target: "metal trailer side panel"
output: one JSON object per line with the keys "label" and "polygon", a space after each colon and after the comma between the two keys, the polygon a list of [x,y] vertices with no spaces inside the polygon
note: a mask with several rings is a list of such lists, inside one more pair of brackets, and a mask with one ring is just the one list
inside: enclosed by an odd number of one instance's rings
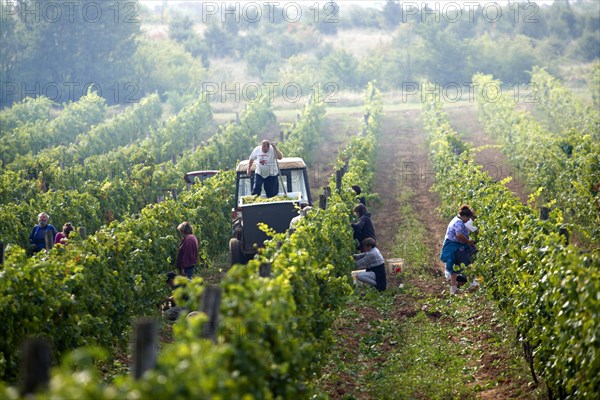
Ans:
{"label": "metal trailer side panel", "polygon": [[269,238],[264,232],[259,229],[258,224],[262,222],[266,224],[278,233],[283,233],[287,231],[290,222],[292,218],[298,215],[298,211],[293,201],[286,202],[260,203],[242,206],[243,222],[243,250],[246,252],[255,252],[254,247],[255,243],[259,247],[263,247],[263,242]]}

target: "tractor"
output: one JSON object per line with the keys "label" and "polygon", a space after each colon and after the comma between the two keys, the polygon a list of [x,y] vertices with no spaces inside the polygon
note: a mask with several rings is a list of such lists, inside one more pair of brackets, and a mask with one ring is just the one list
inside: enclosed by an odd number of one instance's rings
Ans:
{"label": "tractor", "polygon": [[253,165],[250,176],[247,175],[248,160],[241,161],[236,168],[235,206],[232,210],[232,237],[229,243],[231,265],[238,263],[245,264],[253,257],[264,244],[268,237],[259,227],[260,222],[265,224],[278,233],[283,233],[288,230],[291,219],[298,215],[299,204],[312,204],[306,165],[302,158],[294,157],[278,159],[279,177],[279,188],[278,195],[268,200],[263,190],[259,199],[251,195],[255,174],[255,165]]}

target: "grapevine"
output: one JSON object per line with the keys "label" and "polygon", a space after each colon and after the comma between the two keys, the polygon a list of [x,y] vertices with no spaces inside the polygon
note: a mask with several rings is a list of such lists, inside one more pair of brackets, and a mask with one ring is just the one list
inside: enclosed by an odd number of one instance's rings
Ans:
{"label": "grapevine", "polygon": [[442,209],[448,216],[460,203],[468,203],[477,211],[479,231],[477,235],[479,252],[474,272],[483,276],[486,291],[504,312],[505,317],[516,327],[519,339],[531,364],[532,373],[543,377],[552,393],[562,393],[564,398],[577,399],[593,399],[600,382],[600,367],[596,361],[600,346],[597,334],[600,328],[600,258],[597,252],[585,253],[572,245],[567,245],[559,229],[563,223],[563,214],[558,210],[552,211],[547,221],[537,218],[537,211],[522,203],[505,186],[506,181],[496,183],[473,161],[473,151],[465,143],[463,153],[453,151],[453,144],[460,141],[460,137],[451,127],[439,103],[423,103],[425,127],[429,135],[431,159],[436,172],[435,189],[442,198]]}

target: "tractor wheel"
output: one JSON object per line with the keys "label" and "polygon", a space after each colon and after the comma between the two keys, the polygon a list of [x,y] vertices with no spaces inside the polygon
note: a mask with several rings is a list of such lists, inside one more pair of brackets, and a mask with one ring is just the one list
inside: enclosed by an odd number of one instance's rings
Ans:
{"label": "tractor wheel", "polygon": [[230,266],[233,266],[235,264],[245,264],[246,260],[244,255],[242,251],[242,246],[240,241],[236,238],[231,238],[229,243],[230,257]]}

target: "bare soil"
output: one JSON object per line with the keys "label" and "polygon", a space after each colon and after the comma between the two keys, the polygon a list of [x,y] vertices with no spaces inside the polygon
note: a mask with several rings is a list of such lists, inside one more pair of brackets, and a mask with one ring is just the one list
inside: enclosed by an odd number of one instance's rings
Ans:
{"label": "bare soil", "polygon": [[[433,170],[428,160],[428,152],[419,110],[406,110],[384,113],[378,151],[374,190],[380,196],[380,203],[368,206],[372,213],[378,240],[378,246],[386,259],[395,257],[394,250],[399,241],[410,241],[411,237],[397,230],[406,216],[400,214],[400,192],[410,190],[412,194],[412,206],[415,216],[426,230],[423,241],[429,256],[429,263],[425,268],[425,275],[411,279],[410,284],[417,288],[416,294],[404,294],[395,298],[393,310],[387,318],[395,318],[398,322],[408,323],[420,310],[414,305],[424,298],[447,298],[449,286],[443,278],[443,265],[438,259],[448,221],[442,219],[436,209],[439,205],[439,197],[429,190],[434,182]],[[512,378],[509,370],[514,355],[495,350],[492,338],[502,334],[500,325],[486,333],[475,328],[482,323],[489,323],[492,327],[493,312],[488,308],[482,308],[477,323],[466,323],[461,337],[450,337],[452,341],[467,340],[483,349],[484,357],[470,361],[476,368],[473,385],[496,381],[496,387],[478,392],[480,399],[524,399],[529,397],[533,389],[526,378]],[[350,304],[347,306],[360,313],[360,318],[350,324],[346,321],[338,320],[334,327],[336,336],[347,338],[340,356],[349,362],[353,360],[367,364],[362,370],[374,370],[385,360],[361,357],[356,335],[350,335],[348,331],[359,332],[364,338],[371,332],[373,323],[383,317],[370,308]],[[342,371],[337,378],[323,383],[323,389],[334,399],[354,398],[359,399],[372,398],[359,385],[356,377]],[[499,166],[503,173],[510,173],[501,152],[493,150],[479,153],[477,161],[483,165],[487,163]],[[477,121],[470,121],[465,139],[479,145],[493,142],[486,137]],[[431,321],[441,324],[451,324],[456,322],[438,312],[433,311],[427,314]],[[451,117],[454,123],[474,116],[473,110],[453,110]],[[401,275],[388,276],[388,287],[398,286],[406,278]],[[514,188],[522,199],[525,195],[524,188],[517,183]]]}
{"label": "bare soil", "polygon": [[[443,278],[443,265],[438,259],[447,223],[438,213],[439,199],[430,189],[435,179],[428,157],[428,151],[419,110],[384,111],[378,146],[378,152],[373,192],[378,193],[379,199],[367,205],[372,213],[378,240],[378,245],[386,259],[398,257],[395,253],[397,244],[414,240],[405,232],[398,231],[407,216],[401,214],[401,194],[409,191],[413,215],[427,231],[422,240],[429,258],[424,275],[411,278],[410,284],[418,290],[395,297],[392,312],[386,316],[371,308],[352,304],[347,305],[361,316],[353,321],[337,320],[333,327],[335,336],[344,338],[344,345],[335,349],[341,359],[363,363],[360,370],[374,370],[386,361],[386,355],[394,351],[393,345],[385,343],[382,355],[371,358],[361,357],[359,337],[366,337],[372,332],[375,321],[392,317],[398,322],[410,324],[410,320],[422,310],[415,305],[426,298],[448,298],[448,285]],[[465,326],[460,337],[452,336],[448,338],[456,343],[465,339],[482,349],[483,357],[469,361],[476,367],[473,385],[496,381],[495,387],[478,392],[479,399],[529,399],[534,389],[527,378],[514,378],[509,371],[515,355],[497,350],[493,338],[503,334],[502,328],[492,323],[494,316],[490,306],[478,310],[477,321],[460,322]],[[337,156],[339,148],[347,143],[350,137],[357,134],[363,111],[357,106],[356,111],[328,112],[322,127],[323,140],[309,168],[313,202],[317,201],[319,193],[333,173],[332,162]],[[477,146],[496,143],[484,131],[477,119],[474,106],[446,109],[455,129],[464,134],[464,139]],[[360,385],[360,380],[354,373],[336,370],[336,377],[319,385],[332,399],[370,399],[369,394]],[[476,161],[491,173],[496,173],[498,180],[513,174],[503,154],[497,149],[488,149],[477,154]],[[431,321],[443,325],[456,324],[455,320],[437,311],[424,311]],[[524,202],[528,194],[523,185],[516,179],[508,185]],[[388,288],[407,282],[406,277],[401,274],[388,276]],[[475,326],[486,323],[492,327],[489,331],[483,332]],[[204,277],[209,280],[220,280],[220,274]]]}
{"label": "bare soil", "polygon": [[[507,184],[507,188],[517,195],[522,203],[526,203],[528,198],[529,192],[525,186],[521,177],[522,172],[511,167],[505,155],[501,152],[499,148],[488,148],[477,153],[475,159],[491,177],[498,181],[510,176],[514,178]],[[475,103],[458,107],[446,107],[445,109],[454,129],[463,135],[464,140],[471,143],[476,147],[488,145],[498,145],[497,141],[488,135],[484,130],[484,128],[477,118],[477,111]]]}
{"label": "bare soil", "polygon": [[315,156],[308,165],[309,183],[311,189],[312,199],[313,203],[318,203],[318,195],[322,193],[323,187],[328,186],[330,177],[334,174],[333,164],[336,160],[340,149],[347,144],[351,136],[358,134],[358,127],[362,117],[362,110],[358,107],[355,111],[344,113],[327,112],[321,127],[323,140],[319,144],[319,149],[315,152]]}

